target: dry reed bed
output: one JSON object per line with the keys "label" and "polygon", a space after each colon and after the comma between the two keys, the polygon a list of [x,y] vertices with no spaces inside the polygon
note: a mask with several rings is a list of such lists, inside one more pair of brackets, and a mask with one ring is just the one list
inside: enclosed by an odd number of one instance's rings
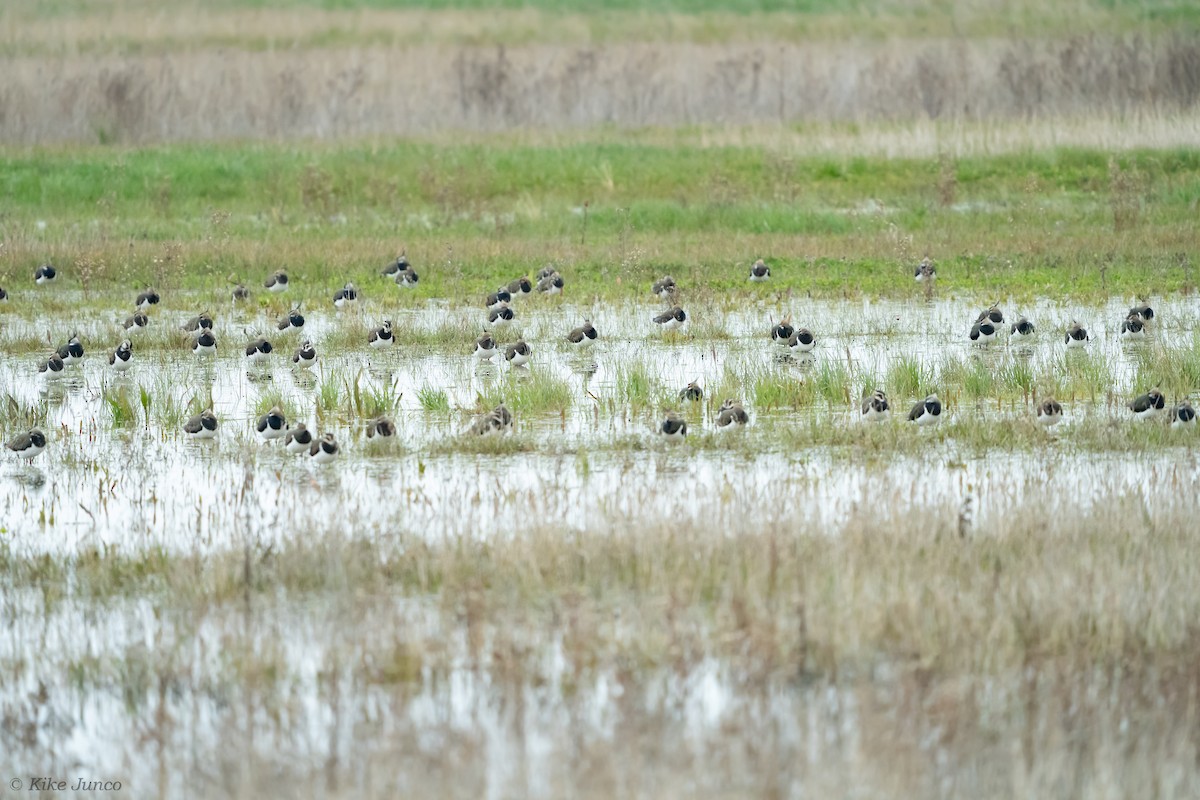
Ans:
{"label": "dry reed bed", "polygon": [[1089,32],[1109,34],[1169,32],[1178,28],[1169,18],[1145,13],[1143,8],[1084,0],[1062,7],[1026,0],[956,4],[931,15],[920,0],[889,0],[846,7],[816,3],[804,11],[736,11],[717,3],[670,10],[651,2],[640,10],[605,8],[605,3],[581,3],[573,9],[550,3],[553,8],[519,7],[464,8],[372,7],[370,3],[319,4],[276,2],[268,6],[236,0],[195,5],[186,1],[158,2],[151,0],[74,0],[69,13],[31,0],[17,0],[0,10],[0,53],[158,53],[219,47],[256,50],[368,44],[517,45],[541,43],[582,45],[619,42],[679,42],[738,43],[903,38],[916,36],[985,38],[999,35],[1039,38]]}
{"label": "dry reed bed", "polygon": [[1083,37],[1043,41],[942,39],[874,42],[751,44],[638,43],[585,46],[426,46],[338,48],[254,52],[218,49],[151,56],[14,56],[4,59],[5,82],[0,86],[0,142],[20,144],[279,138],[330,139],[335,137],[505,131],[538,128],[565,130],[601,125],[631,127],[773,122],[861,122],[877,120],[1047,118],[1105,114],[1118,126],[1127,117],[1170,115],[1193,107],[1200,96],[1200,39],[1181,34],[1169,36]]}

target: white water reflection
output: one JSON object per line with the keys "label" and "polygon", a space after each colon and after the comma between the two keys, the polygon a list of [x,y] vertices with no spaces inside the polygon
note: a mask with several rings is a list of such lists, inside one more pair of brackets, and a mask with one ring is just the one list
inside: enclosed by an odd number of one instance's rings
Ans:
{"label": "white water reflection", "polygon": [[[48,605],[39,592],[5,595],[0,653],[7,675],[0,694],[6,776],[47,775],[118,779],[137,796],[404,796],[408,794],[465,797],[658,796],[664,791],[827,797],[855,786],[855,796],[1009,796],[1017,785],[1046,793],[1067,773],[1110,762],[1115,772],[1096,778],[1098,787],[1134,789],[1164,770],[1174,775],[1168,797],[1189,797],[1200,784],[1194,765],[1196,711],[1144,701],[1179,689],[1169,676],[1096,673],[1066,677],[1032,671],[970,676],[931,688],[905,670],[882,665],[863,679],[819,680],[787,671],[754,678],[734,661],[703,656],[684,668],[629,672],[618,659],[582,667],[563,656],[561,629],[538,631],[550,644],[534,648],[517,676],[472,655],[459,632],[440,628],[442,617],[420,603],[384,597],[356,610],[351,624],[336,599],[314,604],[276,603],[266,596],[249,608],[215,608],[198,617],[159,610],[139,598],[97,605],[64,599]],[[490,626],[479,649],[485,655],[521,632]],[[396,659],[401,644],[411,642],[413,655]]]}

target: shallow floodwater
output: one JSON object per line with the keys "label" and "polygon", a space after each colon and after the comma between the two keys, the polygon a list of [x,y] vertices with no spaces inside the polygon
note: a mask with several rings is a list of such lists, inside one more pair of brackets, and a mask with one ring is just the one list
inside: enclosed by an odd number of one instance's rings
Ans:
{"label": "shallow floodwater", "polygon": [[[956,300],[931,302],[791,303],[793,323],[813,328],[819,340],[811,359],[783,358],[766,336],[779,310],[693,311],[692,323],[730,337],[665,339],[649,329],[653,305],[586,308],[519,303],[517,324],[535,350],[530,372],[554,375],[570,386],[574,399],[567,413],[517,416],[517,434],[527,440],[526,452],[482,456],[438,447],[463,437],[470,413],[422,411],[417,393],[424,387],[443,390],[453,409],[472,409],[479,393],[502,393],[514,380],[507,364],[478,364],[464,352],[403,343],[403,331],[483,318],[483,311],[435,308],[389,313],[402,333],[396,351],[381,354],[362,346],[322,355],[315,374],[288,368],[300,332],[277,336],[274,363],[248,370],[239,350],[252,332],[269,330],[268,319],[241,312],[216,315],[221,354],[209,361],[192,356],[182,335],[177,346],[135,349],[138,364],[124,376],[110,373],[104,351],[121,337],[114,318],[76,326],[89,354],[58,383],[41,384],[33,378],[36,355],[0,358],[0,384],[22,406],[44,403],[51,446],[28,467],[8,458],[0,482],[0,504],[12,548],[63,553],[81,545],[215,547],[287,536],[335,519],[363,535],[400,526],[433,537],[506,534],[533,525],[577,530],[649,519],[700,521],[744,519],[748,510],[765,524],[787,519],[798,507],[820,507],[831,530],[857,504],[878,501],[957,506],[971,493],[977,515],[1001,514],[1027,483],[1052,475],[1072,499],[1129,490],[1169,492],[1173,477],[1194,464],[1187,446],[1142,456],[1143,467],[1165,478],[1148,486],[1140,473],[1114,468],[1121,456],[1077,452],[1070,447],[1070,420],[1046,451],[977,454],[944,442],[931,443],[927,452],[882,458],[824,449],[783,452],[756,423],[855,425],[857,415],[850,405],[789,411],[748,409],[756,424],[743,433],[753,448],[672,447],[654,434],[657,411],[633,412],[621,404],[617,376],[632,363],[642,365],[673,391],[693,379],[715,387],[727,369],[791,375],[802,381],[827,360],[851,364],[882,379],[895,358],[919,359],[930,367],[955,356],[999,364],[1015,358],[1049,370],[1066,357],[1060,331],[1070,319],[1079,319],[1094,334],[1087,351],[1108,361],[1115,385],[1096,387],[1096,396],[1120,398],[1114,407],[1081,403],[1068,410],[1068,420],[1098,413],[1120,419],[1132,386],[1138,355],[1161,341],[1188,343],[1198,318],[1192,303],[1157,301],[1158,321],[1149,341],[1132,345],[1118,341],[1116,327],[1128,304],[1084,308],[1042,303],[1018,310],[1040,325],[1030,344],[971,345],[965,336],[976,309]],[[141,417],[115,429],[101,394],[105,387],[148,388],[155,403],[181,406],[209,392],[222,429],[216,442],[187,441],[178,423],[169,429]],[[253,431],[255,403],[263,394],[281,394],[314,430],[335,432],[342,449],[341,461],[322,467],[285,453],[280,442],[259,442]],[[397,442],[368,441],[361,420],[317,418],[318,397],[326,381],[397,396]],[[337,326],[363,323],[331,312],[313,313],[302,334],[321,349]],[[585,354],[568,351],[564,330],[584,317],[594,320],[602,339]],[[0,340],[33,334],[66,338],[52,319],[7,319]],[[997,415],[994,406],[963,402],[947,414]],[[176,327],[189,312],[158,309],[153,324]],[[915,398],[892,397],[896,427]],[[709,416],[692,433],[713,427]]]}
{"label": "shallow floodwater", "polygon": [[[1155,505],[1193,482],[1197,460],[1187,442],[1141,455],[1133,470],[1122,453],[1084,452],[1070,445],[1071,419],[1042,451],[977,453],[947,438],[903,455],[827,448],[787,451],[764,432],[788,424],[860,425],[851,406],[785,411],[753,408],[748,448],[672,446],[653,433],[658,411],[636,412],[621,404],[618,376],[628,364],[645,364],[672,391],[693,379],[715,387],[728,369],[804,376],[830,359],[882,375],[902,356],[934,366],[949,355],[1000,364],[1014,357],[1048,369],[1065,357],[1061,331],[1074,318],[1094,332],[1088,350],[1109,362],[1115,385],[1096,388],[1097,395],[1133,396],[1139,348],[1190,341],[1199,313],[1188,301],[1153,302],[1160,319],[1149,341],[1132,347],[1115,335],[1128,302],[1093,308],[1044,303],[1004,308],[1033,318],[1040,331],[1030,343],[972,347],[965,336],[979,308],[958,301],[819,303],[797,299],[787,305],[707,312],[694,307],[691,324],[719,337],[663,339],[648,322],[657,304],[586,307],[519,303],[517,324],[535,350],[530,372],[555,375],[571,386],[575,399],[566,414],[518,415],[516,434],[529,442],[521,452],[479,455],[438,446],[464,436],[477,395],[509,384],[507,365],[477,365],[468,353],[405,343],[382,355],[361,346],[323,355],[314,375],[289,369],[289,355],[301,337],[322,344],[352,317],[312,312],[303,333],[278,336],[275,363],[247,371],[239,348],[270,321],[243,310],[216,315],[221,355],[203,362],[180,346],[139,352],[129,375],[111,376],[104,353],[122,338],[116,318],[73,322],[89,352],[58,384],[38,384],[32,355],[0,355],[0,385],[21,407],[44,405],[50,448],[27,467],[9,458],[0,469],[0,512],[9,553],[66,555],[80,550],[200,552],[278,543],[339,530],[351,537],[380,538],[402,531],[436,540],[517,535],[532,528],[584,534],[668,523],[718,532],[758,526],[832,535],[860,508],[927,509],[983,527],[1015,507],[1030,490],[1055,485],[1045,511],[1084,509],[1096,499],[1129,494]],[[732,792],[816,797],[837,789],[837,770],[856,770],[871,760],[870,728],[909,738],[930,770],[881,784],[927,796],[955,796],[955,767],[971,756],[939,743],[942,721],[926,714],[896,715],[894,708],[917,689],[883,673],[869,690],[784,679],[748,686],[745,674],[718,659],[631,678],[612,668],[589,674],[581,684],[553,642],[535,680],[512,686],[474,661],[459,630],[441,630],[445,618],[417,600],[381,599],[349,630],[337,610],[266,601],[252,612],[224,608],[194,621],[162,616],[150,601],[134,598],[96,608],[75,597],[49,605],[41,595],[22,591],[4,596],[0,664],[11,677],[0,686],[9,772],[124,775],[137,795],[278,792],[260,773],[306,765],[293,796],[419,791],[442,784],[446,794],[496,797],[560,796],[591,768],[597,797],[639,793],[621,782],[622,765],[668,740],[679,745],[640,764],[667,796],[717,784]],[[400,686],[362,686],[341,676],[347,660],[370,658],[369,633],[385,628],[437,641],[454,653],[445,671],[420,670]],[[209,390],[222,430],[216,442],[195,442],[142,417],[115,428],[101,390],[123,385],[179,406]],[[253,435],[254,408],[263,393],[281,393],[314,430],[335,432],[344,453],[334,465],[315,465]],[[381,445],[366,438],[360,420],[317,416],[320,388],[330,376],[397,397],[398,442]],[[223,683],[222,641],[247,638],[288,668],[287,680],[259,695]],[[767,337],[771,324],[789,310],[795,323],[814,329],[820,342],[809,363],[783,358]],[[161,670],[164,661],[182,674],[177,686],[124,677],[122,685],[97,690],[86,670],[112,662]],[[400,331],[438,328],[447,320],[482,329],[483,311],[435,307],[388,313]],[[1003,718],[1015,695],[1040,692],[1015,675],[979,681],[977,703]],[[64,340],[63,324],[48,318],[3,317],[0,345],[32,335]],[[1032,723],[1070,738],[1076,729],[1048,705],[1030,720],[994,722],[1000,740]],[[1091,754],[1098,763],[1120,746],[1120,705],[1098,705],[1096,720],[1114,735]],[[601,341],[585,355],[568,351],[564,332],[587,317],[601,331]],[[444,390],[454,412],[423,411],[417,393],[427,387]],[[1068,414],[1122,416],[1123,407],[1081,403]],[[961,402],[952,413],[987,415],[1029,413]],[[160,307],[154,324],[177,326],[191,311]],[[441,769],[418,787],[394,776]],[[896,427],[915,398],[893,398]],[[385,312],[367,307],[362,315],[372,323]]]}

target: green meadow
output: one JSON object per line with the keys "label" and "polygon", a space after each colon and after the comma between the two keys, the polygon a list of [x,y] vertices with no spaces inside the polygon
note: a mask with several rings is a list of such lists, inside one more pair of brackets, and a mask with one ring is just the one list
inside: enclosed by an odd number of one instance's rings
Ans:
{"label": "green meadow", "polygon": [[[615,134],[590,142],[527,144],[515,137],[485,145],[420,142],[293,146],[252,144],[8,151],[0,160],[0,183],[7,199],[3,280],[19,286],[40,262],[91,263],[90,278],[99,289],[110,281],[172,283],[174,288],[209,289],[233,274],[250,276],[287,265],[323,291],[380,268],[402,250],[421,268],[422,283],[411,299],[451,295],[455,300],[494,289],[495,276],[533,272],[549,262],[571,277],[574,290],[602,300],[630,296],[664,272],[703,291],[748,293],[742,272],[758,256],[779,267],[770,290],[833,298],[861,295],[899,298],[912,292],[910,266],[928,254],[940,264],[939,289],[975,297],[1054,295],[1082,299],[1191,290],[1195,208],[1200,199],[1200,158],[1195,150],[1106,152],[1079,150],[931,159],[796,156],[766,148],[680,144],[618,142]],[[164,274],[159,267],[165,253],[178,263]]]}

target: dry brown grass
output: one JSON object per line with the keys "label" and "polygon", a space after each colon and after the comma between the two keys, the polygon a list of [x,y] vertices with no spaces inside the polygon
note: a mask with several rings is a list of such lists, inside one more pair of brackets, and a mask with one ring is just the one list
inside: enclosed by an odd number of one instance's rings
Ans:
{"label": "dry brown grass", "polygon": [[[753,44],[619,43],[593,45],[447,46],[408,42],[395,46],[252,50],[208,48],[149,55],[20,55],[4,58],[5,82],[0,87],[0,142],[22,143],[304,138],[537,130],[568,130],[602,125],[632,128],[651,126],[772,124],[933,120],[956,124],[999,119],[1037,120],[1055,130],[1058,120],[1104,117],[1111,137],[1133,128],[1177,129],[1176,115],[1193,109],[1200,94],[1200,38],[1130,36],[1034,41],[944,39]],[[1184,129],[1159,138],[1195,137],[1195,118],[1185,118]]]}
{"label": "dry brown grass", "polygon": [[557,8],[542,10],[535,7],[476,9],[395,7],[324,8],[312,3],[279,0],[265,7],[228,0],[206,3],[184,0],[73,0],[68,11],[33,0],[13,0],[0,9],[0,53],[161,53],[216,47],[259,50],[336,45],[386,44],[489,45],[567,44],[580,45],[639,42],[764,43],[903,38],[970,38],[1070,36],[1086,32],[1094,34],[1161,33],[1179,29],[1168,17],[1148,14],[1137,4],[1082,0],[1062,5],[1025,0],[967,0],[944,6],[932,15],[925,0],[876,0],[847,7],[831,2],[814,2],[802,12],[736,12],[717,3],[701,4],[681,12],[650,3],[642,10],[609,9],[604,2],[587,3],[585,11]]}

